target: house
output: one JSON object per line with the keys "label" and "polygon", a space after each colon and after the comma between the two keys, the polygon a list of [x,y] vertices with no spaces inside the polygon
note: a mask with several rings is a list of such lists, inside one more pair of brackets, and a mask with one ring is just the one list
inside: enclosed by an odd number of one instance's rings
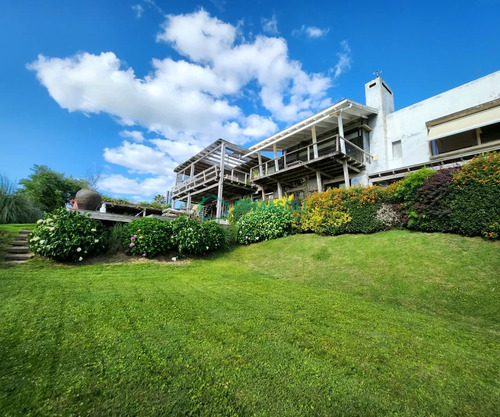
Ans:
{"label": "house", "polygon": [[[257,195],[261,198],[276,198],[293,193],[300,198],[314,192],[333,187],[348,187],[354,185],[386,184],[401,178],[407,173],[417,170],[424,166],[450,166],[462,163],[475,155],[500,148],[500,71],[499,71],[397,111],[394,106],[394,93],[387,83],[379,76],[365,85],[366,104],[345,99],[265,139],[246,150],[221,140],[215,142],[196,156],[177,167],[176,172],[183,177],[173,190],[173,198],[191,204],[195,195],[198,200],[206,191],[193,186],[185,187],[192,179],[206,187],[217,187],[218,197],[227,201],[243,195]],[[215,168],[210,168],[203,160],[204,155],[212,155],[214,146],[219,147],[224,143],[232,156],[227,165],[221,165],[219,153],[211,159]],[[205,180],[207,168],[225,173],[209,182]],[[237,172],[238,181],[230,181],[230,172]]]}

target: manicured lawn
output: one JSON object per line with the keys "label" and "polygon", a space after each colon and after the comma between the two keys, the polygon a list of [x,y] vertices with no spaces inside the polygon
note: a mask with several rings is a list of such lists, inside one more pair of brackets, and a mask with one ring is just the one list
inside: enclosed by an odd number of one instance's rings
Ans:
{"label": "manicured lawn", "polygon": [[495,416],[500,408],[499,362],[500,308],[500,243],[456,236],[395,231],[366,236],[321,237],[314,235],[299,235],[246,247],[181,264],[151,263],[63,266],[35,259],[21,266],[0,267],[0,415],[157,415],[376,416]]}

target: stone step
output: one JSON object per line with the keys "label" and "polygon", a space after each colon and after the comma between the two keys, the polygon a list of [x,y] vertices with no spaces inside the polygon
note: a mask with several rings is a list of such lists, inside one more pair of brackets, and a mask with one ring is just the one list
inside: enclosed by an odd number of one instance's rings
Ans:
{"label": "stone step", "polygon": [[15,254],[15,253],[19,254],[24,253],[31,253],[29,247],[25,246],[14,246],[12,247],[7,249],[7,253],[11,253]]}
{"label": "stone step", "polygon": [[23,261],[31,259],[33,256],[34,255],[30,253],[24,254],[6,254],[5,257],[5,261]]}
{"label": "stone step", "polygon": [[27,239],[23,239],[23,240],[18,239],[16,240],[11,242],[11,245],[14,246],[26,246],[27,244]]}

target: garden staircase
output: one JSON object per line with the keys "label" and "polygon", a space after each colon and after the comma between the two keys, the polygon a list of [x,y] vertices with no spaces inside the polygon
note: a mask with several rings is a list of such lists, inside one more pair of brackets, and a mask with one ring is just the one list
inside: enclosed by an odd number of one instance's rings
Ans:
{"label": "garden staircase", "polygon": [[28,246],[28,236],[31,230],[21,230],[18,235],[16,239],[12,242],[10,248],[8,248],[5,257],[5,261],[9,263],[22,263],[29,259],[33,258],[33,254],[30,250]]}

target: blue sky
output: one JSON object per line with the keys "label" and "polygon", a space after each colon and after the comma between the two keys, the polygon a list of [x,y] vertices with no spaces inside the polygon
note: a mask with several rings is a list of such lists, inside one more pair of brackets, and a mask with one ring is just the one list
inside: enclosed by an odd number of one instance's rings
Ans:
{"label": "blue sky", "polygon": [[375,2],[233,1],[94,0],[80,1],[56,0],[38,1],[0,0],[0,173],[15,181],[27,177],[33,164],[42,164],[73,177],[83,177],[88,169],[101,167],[103,175],[99,190],[108,195],[143,200],[164,192],[172,185],[174,166],[219,137],[248,146],[340,99],[349,98],[364,104],[364,84],[374,78],[373,72],[378,69],[394,91],[397,110],[500,69],[500,0]]}

